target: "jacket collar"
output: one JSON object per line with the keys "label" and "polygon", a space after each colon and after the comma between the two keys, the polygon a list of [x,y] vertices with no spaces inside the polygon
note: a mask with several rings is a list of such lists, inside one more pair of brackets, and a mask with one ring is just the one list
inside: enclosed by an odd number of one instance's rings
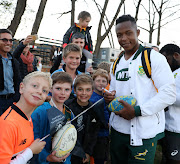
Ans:
{"label": "jacket collar", "polygon": [[28,120],[27,116],[14,104],[12,104],[11,108],[13,109],[20,115],[25,119]]}
{"label": "jacket collar", "polygon": [[[66,65],[65,63],[62,67],[62,69],[65,73],[66,71]],[[78,75],[78,71],[77,68],[75,73],[77,74],[75,75]]]}

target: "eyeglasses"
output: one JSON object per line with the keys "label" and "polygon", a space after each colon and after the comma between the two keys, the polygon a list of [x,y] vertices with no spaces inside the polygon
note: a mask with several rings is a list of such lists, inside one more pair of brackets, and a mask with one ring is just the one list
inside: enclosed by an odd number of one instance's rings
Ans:
{"label": "eyeglasses", "polygon": [[13,39],[1,38],[3,39],[0,39],[1,40],[5,43],[7,43],[9,41],[11,43],[15,40]]}

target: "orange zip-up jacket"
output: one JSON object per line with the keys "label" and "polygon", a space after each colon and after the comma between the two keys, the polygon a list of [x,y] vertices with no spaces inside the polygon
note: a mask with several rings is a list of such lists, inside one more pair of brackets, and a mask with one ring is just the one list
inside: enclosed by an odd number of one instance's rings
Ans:
{"label": "orange zip-up jacket", "polygon": [[33,141],[34,141],[33,126],[32,120],[29,121],[26,115],[14,104],[6,110],[0,118],[0,163],[4,164],[8,164],[10,162],[13,155],[25,149],[30,146]]}

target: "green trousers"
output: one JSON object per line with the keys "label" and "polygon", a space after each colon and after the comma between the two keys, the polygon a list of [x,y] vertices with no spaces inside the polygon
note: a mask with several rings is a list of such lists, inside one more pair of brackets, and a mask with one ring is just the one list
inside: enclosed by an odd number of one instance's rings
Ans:
{"label": "green trousers", "polygon": [[131,146],[130,143],[130,135],[126,134],[123,134],[118,132],[112,128],[111,129],[111,139],[110,146],[111,160],[111,164],[152,164],[154,163],[155,151],[156,153],[157,139],[155,138],[147,139],[143,140],[143,145],[141,146]]}

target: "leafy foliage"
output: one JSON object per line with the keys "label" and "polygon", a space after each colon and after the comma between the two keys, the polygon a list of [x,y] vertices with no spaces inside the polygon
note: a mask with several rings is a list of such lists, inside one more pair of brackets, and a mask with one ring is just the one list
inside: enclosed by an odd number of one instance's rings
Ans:
{"label": "leafy foliage", "polygon": [[8,0],[2,0],[4,1],[0,2],[0,6],[4,7],[6,10],[10,9],[12,6],[12,2],[6,1]]}

